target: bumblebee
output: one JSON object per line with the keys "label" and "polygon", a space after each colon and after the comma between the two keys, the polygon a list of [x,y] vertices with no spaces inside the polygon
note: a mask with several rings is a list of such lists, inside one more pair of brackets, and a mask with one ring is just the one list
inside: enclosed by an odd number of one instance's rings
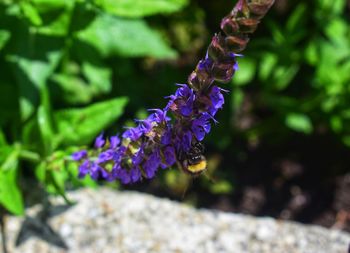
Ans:
{"label": "bumblebee", "polygon": [[179,157],[178,158],[179,167],[186,173],[191,175],[195,177],[200,175],[201,174],[206,170],[207,166],[207,162],[205,156],[203,155],[204,151],[204,145],[197,141],[193,142],[191,147],[189,151],[180,153]]}

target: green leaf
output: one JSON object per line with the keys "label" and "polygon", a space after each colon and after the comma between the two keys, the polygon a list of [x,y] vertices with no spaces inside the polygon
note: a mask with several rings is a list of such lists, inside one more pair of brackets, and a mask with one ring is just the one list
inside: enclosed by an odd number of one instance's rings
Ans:
{"label": "green leaf", "polygon": [[92,7],[91,5],[84,1],[82,2],[76,2],[73,11],[70,26],[70,33],[76,32],[86,28],[87,27],[88,27],[95,18],[97,13],[96,12]]}
{"label": "green leaf", "polygon": [[42,20],[39,14],[37,9],[30,3],[25,1],[21,1],[20,4],[21,9],[24,15],[33,25],[38,26],[42,25]]}
{"label": "green leaf", "polygon": [[297,29],[302,29],[303,26],[302,26],[305,21],[305,18],[308,17],[307,14],[305,14],[307,10],[306,8],[306,4],[302,3],[300,3],[295,9],[288,19],[286,26],[287,30],[290,32],[295,32],[299,30]]}
{"label": "green leaf", "polygon": [[312,40],[307,46],[305,49],[304,56],[307,62],[312,65],[316,65],[318,63],[319,59],[318,44],[316,40]]}
{"label": "green leaf", "polygon": [[90,143],[97,135],[120,117],[127,102],[127,98],[122,97],[94,104],[82,109],[74,109],[62,110],[54,113],[54,118],[58,132],[58,141],[63,145],[82,145]]}
{"label": "green leaf", "polygon": [[232,183],[226,180],[221,180],[218,182],[216,182],[210,185],[210,189],[211,193],[216,194],[224,194],[231,193],[233,189]]}
{"label": "green leaf", "polygon": [[296,131],[306,133],[304,134],[308,134],[312,133],[313,129],[313,127],[310,119],[307,115],[298,113],[289,113],[286,117],[286,122],[285,122],[288,127]]}
{"label": "green leaf", "polygon": [[0,116],[1,114],[0,121],[0,126],[10,126],[11,130],[16,131],[16,127],[19,119],[19,103],[17,95],[17,90],[11,78],[7,78],[8,70],[10,70],[6,67],[2,69],[2,74],[0,82]]}
{"label": "green leaf", "polygon": [[115,17],[109,15],[101,14],[94,21],[87,29],[78,33],[78,38],[82,41],[87,43],[98,49],[101,54],[105,57],[115,55],[130,57],[150,56],[158,58],[172,58],[176,57],[177,53],[167,45],[161,35],[156,31],[150,28],[145,21],[138,19],[126,19]]}
{"label": "green leaf", "polygon": [[[16,81],[19,85],[21,117],[22,121],[27,120],[32,115],[39,103],[39,94],[38,90],[42,88],[46,84],[47,80],[51,75],[57,66],[60,60],[62,55],[63,39],[61,38],[32,33],[22,28],[19,30],[20,34],[18,37],[18,42],[10,53],[7,58],[12,64]],[[29,40],[32,43],[28,43]]]}
{"label": "green leaf", "polygon": [[244,94],[241,88],[236,87],[238,88],[234,88],[232,94],[232,98],[231,103],[233,111],[235,111],[239,110],[244,100]]}
{"label": "green leaf", "polygon": [[52,36],[67,36],[70,26],[72,11],[72,9],[67,8],[67,9],[63,11],[51,21],[50,22],[46,22],[41,26],[37,28],[38,33],[45,35]]}
{"label": "green leaf", "polygon": [[37,9],[41,12],[46,12],[64,8],[73,4],[74,4],[74,1],[68,0],[31,0],[30,2],[34,5],[36,9]]}
{"label": "green leaf", "polygon": [[179,10],[188,4],[188,0],[95,0],[94,2],[99,6],[106,11],[119,16],[130,17],[139,17],[157,14],[167,14],[175,12]]}
{"label": "green leaf", "polygon": [[41,182],[45,185],[46,191],[52,194],[57,194],[62,196],[69,205],[71,202],[67,197],[65,193],[65,185],[69,178],[68,172],[65,167],[64,163],[64,159],[57,153],[64,153],[60,151],[52,155],[49,162],[43,162],[39,164],[36,168],[35,172],[38,179]]}
{"label": "green leaf", "polygon": [[19,215],[23,214],[24,210],[23,200],[22,195],[17,184],[18,159],[19,153],[19,148],[14,147],[9,150],[8,155],[5,160],[0,167],[0,202],[6,209],[15,214]]}
{"label": "green leaf", "polygon": [[330,118],[330,123],[331,127],[334,132],[339,133],[343,130],[343,122],[341,117],[337,115],[335,115]]}
{"label": "green leaf", "polygon": [[[6,146],[7,144],[5,136],[2,130],[0,128],[0,148]],[[1,163],[1,159],[0,161]]]}
{"label": "green leaf", "polygon": [[347,135],[343,137],[342,140],[345,145],[349,147],[350,147],[350,136],[348,135]]}
{"label": "green leaf", "polygon": [[51,122],[49,118],[49,116],[43,105],[40,105],[38,109],[37,117],[38,125],[40,131],[41,137],[43,141],[46,153],[46,154],[50,154],[53,151],[54,147],[53,138],[54,134]]}
{"label": "green leaf", "polygon": [[108,93],[111,89],[111,78],[112,74],[110,69],[103,66],[100,66],[94,65],[88,62],[84,62],[82,68],[82,70],[84,74],[88,80],[91,86],[95,89],[94,93],[100,93],[100,92],[104,93]]}
{"label": "green leaf", "polygon": [[239,70],[235,73],[235,75],[233,79],[233,83],[236,85],[243,85],[247,84],[253,80],[255,74],[256,68],[256,63],[253,59],[245,57],[246,58],[240,58],[238,61]]}
{"label": "green leaf", "polygon": [[280,66],[276,67],[273,73],[274,75],[275,82],[275,86],[278,90],[282,90],[286,88],[290,83],[296,75],[298,73],[299,69],[300,68],[298,64],[292,64],[289,66]]}
{"label": "green leaf", "polygon": [[278,61],[278,57],[274,54],[270,53],[267,53],[263,55],[262,60],[260,64],[259,73],[259,79],[263,80],[267,80],[273,72],[274,69]]}
{"label": "green leaf", "polygon": [[342,12],[343,11],[346,4],[346,0],[318,0],[316,4],[318,7],[319,5],[319,9],[323,9],[328,15],[331,14],[338,14]]}
{"label": "green leaf", "polygon": [[0,33],[0,50],[4,47],[10,38],[11,36],[10,32],[6,30],[2,30],[1,28]]}
{"label": "green leaf", "polygon": [[91,101],[93,94],[91,90],[89,85],[78,75],[68,74],[63,74],[54,74],[51,80],[59,87],[61,96],[60,99],[64,100],[66,103],[74,105],[79,104],[86,104]]}

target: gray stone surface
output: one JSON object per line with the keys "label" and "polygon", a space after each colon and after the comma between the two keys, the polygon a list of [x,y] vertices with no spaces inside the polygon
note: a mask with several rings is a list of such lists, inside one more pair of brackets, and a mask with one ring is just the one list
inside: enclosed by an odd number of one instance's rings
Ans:
{"label": "gray stone surface", "polygon": [[[208,210],[197,210],[178,203],[135,192],[117,192],[106,189],[95,191],[88,188],[68,194],[71,199],[77,201],[77,204],[67,209],[63,206],[63,202],[59,197],[52,200],[53,205],[46,225],[45,218],[47,214],[41,212],[41,207],[37,206],[32,207],[27,210],[27,219],[14,217],[7,217],[7,242],[10,253],[67,253],[100,253],[115,252],[138,253],[159,252],[163,253],[172,252],[176,253],[207,252],[223,253],[227,252],[248,253],[346,253],[350,240],[350,235],[339,231],[330,230],[315,226],[307,226],[295,223],[275,220],[271,218],[257,218],[249,216],[229,213],[216,212]],[[15,247],[16,239],[20,245]],[[19,236],[19,231],[22,226],[22,231]],[[64,249],[64,244],[69,249]]]}

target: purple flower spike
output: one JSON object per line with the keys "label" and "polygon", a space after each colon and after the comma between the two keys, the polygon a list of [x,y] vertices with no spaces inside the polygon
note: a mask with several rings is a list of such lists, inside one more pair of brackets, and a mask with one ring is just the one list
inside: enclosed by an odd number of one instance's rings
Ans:
{"label": "purple flower spike", "polygon": [[82,160],[82,159],[87,157],[87,151],[85,150],[80,150],[82,151],[78,151],[72,154],[72,156],[71,156],[74,161],[78,161]]}
{"label": "purple flower spike", "polygon": [[[88,151],[82,150],[73,154],[72,159],[80,162],[78,177],[84,177],[87,173],[95,180],[103,179],[108,181],[117,180],[124,184],[134,183],[140,181],[144,178],[153,178],[159,167],[164,169],[176,163],[177,159],[181,159],[182,154],[202,147],[202,142],[211,129],[211,122],[217,123],[214,117],[224,104],[224,90],[212,84],[215,82],[220,83],[228,83],[238,69],[236,57],[240,57],[239,53],[245,48],[249,40],[250,34],[254,32],[260,20],[268,11],[275,0],[239,0],[235,7],[221,22],[221,31],[213,36],[204,59],[200,60],[195,69],[187,79],[188,84],[178,84],[175,93],[167,97],[168,103],[164,109],[150,109],[151,113],[145,120],[137,120],[138,126],[126,129],[121,135],[122,139],[117,136],[110,137],[108,142],[101,133],[95,140],[95,150]],[[198,176],[201,171],[195,173],[188,171],[191,175]]]}

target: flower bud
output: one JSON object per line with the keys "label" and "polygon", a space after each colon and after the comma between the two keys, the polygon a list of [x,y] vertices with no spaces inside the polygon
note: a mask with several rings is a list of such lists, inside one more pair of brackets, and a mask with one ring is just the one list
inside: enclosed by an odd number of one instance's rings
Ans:
{"label": "flower bud", "polygon": [[221,22],[220,28],[221,26],[221,28],[227,36],[231,36],[237,34],[239,31],[239,26],[237,22],[230,17],[228,16],[229,17],[225,17]]}
{"label": "flower bud", "polygon": [[220,34],[215,34],[217,35],[213,36],[211,43],[208,48],[208,55],[210,58],[211,59],[216,62],[219,61],[224,58],[226,54],[224,46],[225,41],[223,36]]}
{"label": "flower bud", "polygon": [[252,16],[255,18],[261,20],[259,19],[263,18],[274,2],[274,0],[265,0],[257,2],[252,2],[248,3],[248,7]]}
{"label": "flower bud", "polygon": [[225,38],[225,44],[227,48],[230,52],[240,52],[244,50],[250,38],[242,36],[241,37],[235,36],[229,36]]}
{"label": "flower bud", "polygon": [[243,18],[239,19],[237,19],[237,23],[239,24],[239,31],[243,33],[252,33],[256,30],[258,23],[259,25],[259,20],[250,18],[249,19]]}

